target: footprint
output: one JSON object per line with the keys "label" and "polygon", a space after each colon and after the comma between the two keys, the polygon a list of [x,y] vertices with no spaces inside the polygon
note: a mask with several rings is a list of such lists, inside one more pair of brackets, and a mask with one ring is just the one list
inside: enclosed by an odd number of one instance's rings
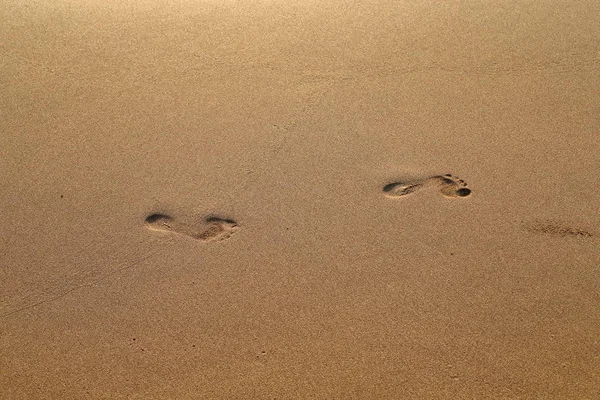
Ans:
{"label": "footprint", "polygon": [[179,221],[168,215],[159,213],[155,213],[148,216],[145,220],[148,229],[157,231],[170,232],[186,235],[203,242],[220,241],[225,240],[232,236],[239,228],[236,222],[232,220],[215,217],[209,217],[199,222],[189,221],[191,222]]}
{"label": "footprint", "polygon": [[406,182],[394,182],[384,186],[383,191],[387,197],[400,197],[426,189],[433,188],[437,188],[442,195],[452,198],[469,196],[472,192],[465,181],[447,173],[446,175],[438,175],[421,180]]}

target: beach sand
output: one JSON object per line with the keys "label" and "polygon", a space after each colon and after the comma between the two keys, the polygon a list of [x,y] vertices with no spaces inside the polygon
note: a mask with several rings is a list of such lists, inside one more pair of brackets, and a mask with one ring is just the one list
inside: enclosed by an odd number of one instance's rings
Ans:
{"label": "beach sand", "polygon": [[13,399],[600,399],[600,24],[600,3],[587,1],[298,2],[270,1],[53,1],[5,0],[0,3],[0,205],[3,217],[0,264],[0,398]]}

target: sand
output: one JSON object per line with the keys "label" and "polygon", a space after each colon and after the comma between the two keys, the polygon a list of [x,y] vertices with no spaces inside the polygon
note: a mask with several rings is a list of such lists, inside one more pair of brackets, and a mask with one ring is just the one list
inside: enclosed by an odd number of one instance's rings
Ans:
{"label": "sand", "polygon": [[0,258],[0,393],[1,399],[600,399],[600,143],[600,3],[592,1],[386,1],[378,2],[190,1],[52,1],[3,0],[0,5],[0,205],[3,217]]}

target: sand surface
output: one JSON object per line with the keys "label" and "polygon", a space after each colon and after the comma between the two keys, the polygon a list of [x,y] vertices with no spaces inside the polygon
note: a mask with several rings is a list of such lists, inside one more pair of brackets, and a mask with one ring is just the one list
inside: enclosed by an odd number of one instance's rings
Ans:
{"label": "sand surface", "polygon": [[0,250],[0,399],[599,399],[600,387],[600,3],[595,1],[273,1],[59,1],[1,0],[0,9],[0,205],[3,217]]}

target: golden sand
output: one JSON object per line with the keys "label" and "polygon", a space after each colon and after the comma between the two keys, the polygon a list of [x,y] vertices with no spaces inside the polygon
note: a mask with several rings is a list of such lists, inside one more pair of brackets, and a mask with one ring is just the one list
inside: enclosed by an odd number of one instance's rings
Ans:
{"label": "golden sand", "polygon": [[599,3],[591,1],[304,1],[50,1],[6,0],[0,3],[0,204],[3,220],[0,262],[0,399],[600,399],[600,126]]}

